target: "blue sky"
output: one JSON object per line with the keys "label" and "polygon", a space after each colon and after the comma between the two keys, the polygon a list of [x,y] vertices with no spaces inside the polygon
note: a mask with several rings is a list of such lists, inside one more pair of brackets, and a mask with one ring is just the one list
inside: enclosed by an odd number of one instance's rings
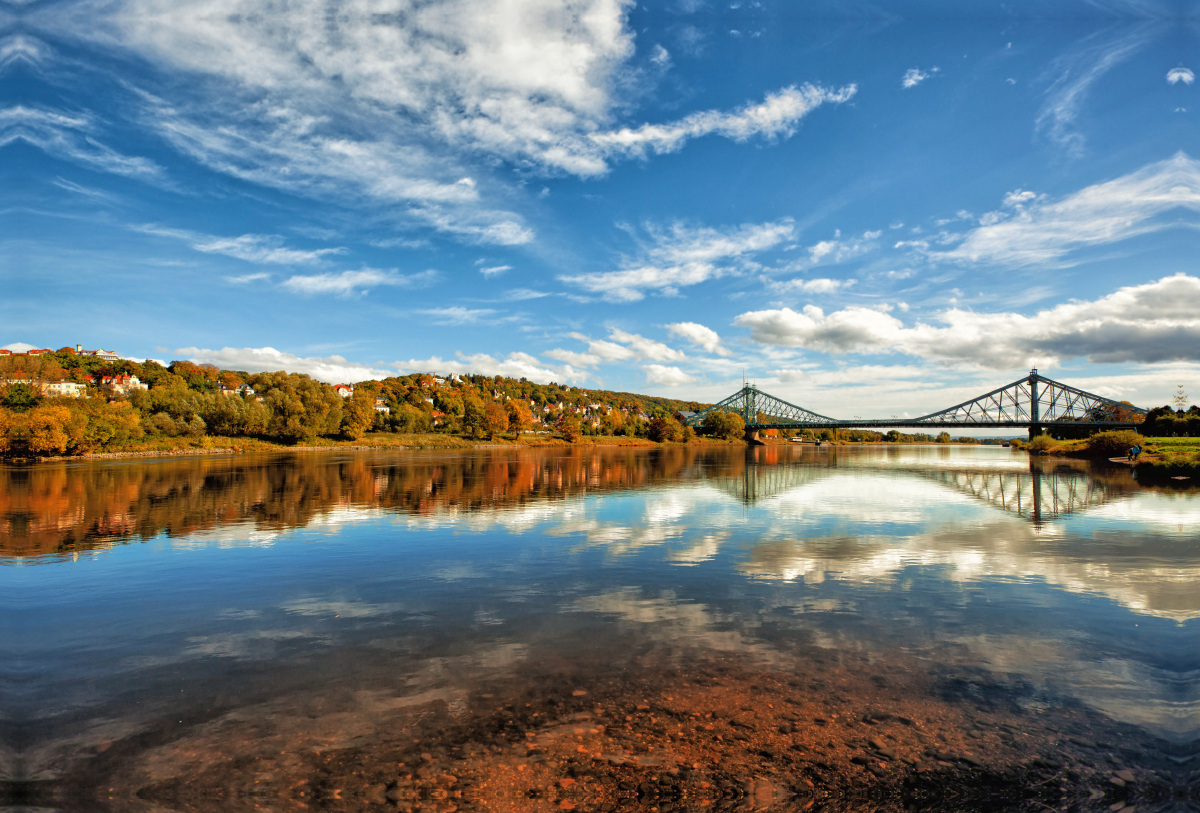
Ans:
{"label": "blue sky", "polygon": [[816,3],[582,0],[299,0],[283,6],[254,0],[37,0],[0,4],[0,274],[0,344],[105,347],[133,357],[188,358],[249,370],[285,368],[340,382],[412,371],[481,372],[714,401],[736,390],[744,374],[772,393],[836,417],[920,414],[1013,380],[1036,364],[1043,374],[1146,405],[1164,404],[1178,383],[1200,395],[1200,88],[1195,81],[1200,5],[1194,2],[970,3]]}

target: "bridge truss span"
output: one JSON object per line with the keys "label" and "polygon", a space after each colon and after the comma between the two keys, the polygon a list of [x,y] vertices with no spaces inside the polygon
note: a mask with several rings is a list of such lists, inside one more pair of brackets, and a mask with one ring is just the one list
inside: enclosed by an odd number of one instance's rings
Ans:
{"label": "bridge truss span", "polygon": [[1053,427],[1110,429],[1136,426],[1145,419],[1146,410],[1040,376],[1035,368],[1026,377],[949,408],[914,418],[899,418],[842,420],[822,415],[761,391],[755,385],[747,385],[725,400],[687,418],[688,425],[699,426],[710,413],[720,411],[736,413],[744,419],[748,434],[761,429],[940,428],[958,427],[981,428],[1029,428],[1031,437]]}
{"label": "bridge truss span", "polygon": [[950,408],[914,419],[912,425],[951,426],[1039,426],[1060,423],[1125,426],[1140,422],[1145,417],[1145,410],[1088,392],[1039,375],[1034,368],[1027,377]]}

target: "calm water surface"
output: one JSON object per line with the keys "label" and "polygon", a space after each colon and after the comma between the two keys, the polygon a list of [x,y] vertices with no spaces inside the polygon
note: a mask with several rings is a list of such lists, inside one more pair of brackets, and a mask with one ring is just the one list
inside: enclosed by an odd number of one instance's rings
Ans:
{"label": "calm water surface", "polygon": [[[435,702],[450,711],[554,673],[573,685],[607,667],[680,673],[690,663],[713,658],[748,669],[787,670],[799,647],[829,653],[831,662],[974,676],[966,692],[938,700],[977,715],[982,698],[971,686],[1004,687],[1006,714],[1034,716],[1067,708],[1145,735],[1178,773],[1152,805],[1181,810],[1195,797],[1192,759],[1200,739],[1200,534],[1200,489],[1142,489],[1126,469],[1037,461],[1003,448],[929,447],[501,451],[369,453],[85,462],[0,468],[0,763],[9,807],[87,809],[70,795],[89,783],[150,783],[204,768],[206,748],[236,761],[230,720],[291,740],[282,749],[349,749],[378,735],[371,726],[401,710]],[[119,788],[98,805],[107,809],[206,810],[203,802],[151,802]],[[1056,757],[1104,772],[1133,765],[1137,757],[1101,743],[1098,754]],[[389,798],[383,808],[449,810],[453,804],[427,796],[414,802]],[[1107,810],[1116,791],[1096,783],[1105,798],[1079,797]],[[759,807],[792,805],[760,789]],[[844,689],[827,701],[853,705],[855,692]],[[825,703],[816,680],[805,702]],[[1027,747],[1047,758],[1045,737]],[[530,791],[526,805],[553,803]],[[289,806],[260,797],[252,807]]]}

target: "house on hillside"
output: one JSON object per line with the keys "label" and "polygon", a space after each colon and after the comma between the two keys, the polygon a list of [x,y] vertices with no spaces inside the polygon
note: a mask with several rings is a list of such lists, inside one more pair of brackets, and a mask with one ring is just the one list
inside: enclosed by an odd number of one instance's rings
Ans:
{"label": "house on hillside", "polygon": [[352,385],[339,384],[334,386],[335,391],[341,398],[348,398],[353,394],[354,390]]}
{"label": "house on hillside", "polygon": [[109,361],[119,361],[122,357],[114,351],[101,349],[93,350],[85,350],[81,344],[76,344],[76,355],[83,355],[92,356]]}
{"label": "house on hillside", "polygon": [[374,407],[375,411],[390,415],[390,408],[388,407],[386,399],[381,397],[376,397]]}
{"label": "house on hillside", "polygon": [[59,381],[57,382],[45,382],[40,385],[41,391],[48,397],[65,397],[78,398],[84,395],[87,387],[83,384],[72,381]]}

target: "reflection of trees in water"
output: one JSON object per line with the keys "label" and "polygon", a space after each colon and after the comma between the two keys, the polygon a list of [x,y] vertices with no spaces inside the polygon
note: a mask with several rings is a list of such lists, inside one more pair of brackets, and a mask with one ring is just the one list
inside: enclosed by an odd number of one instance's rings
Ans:
{"label": "reflection of trees in water", "polygon": [[445,511],[489,511],[606,490],[632,488],[689,478],[732,475],[746,466],[742,455],[726,449],[665,448],[652,451],[596,447],[563,449],[493,450],[432,455],[336,454],[300,454],[283,456],[104,461],[0,468],[0,556],[24,556],[72,552],[164,534],[175,537],[239,523],[251,523],[256,530],[279,531],[303,526],[338,507],[367,507],[414,514],[434,514]]}

